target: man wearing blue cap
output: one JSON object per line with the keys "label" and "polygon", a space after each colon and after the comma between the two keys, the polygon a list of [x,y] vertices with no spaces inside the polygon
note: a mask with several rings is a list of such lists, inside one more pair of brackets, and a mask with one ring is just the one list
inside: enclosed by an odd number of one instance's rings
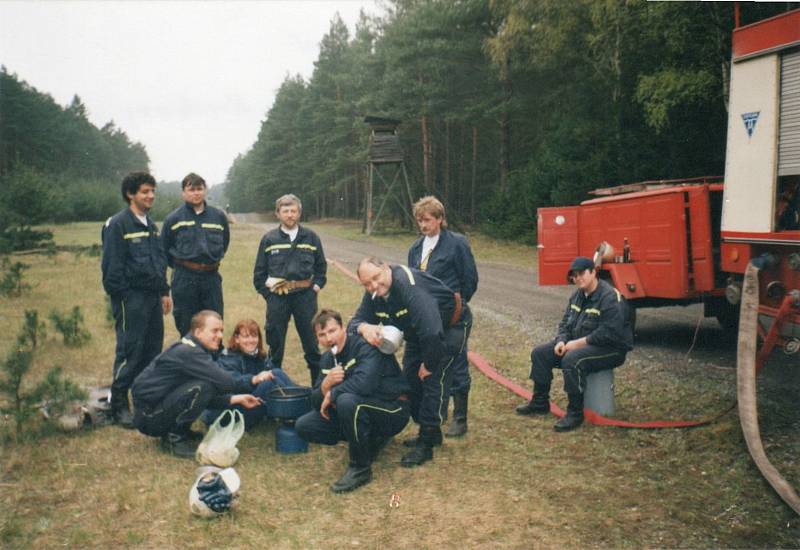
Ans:
{"label": "man wearing blue cap", "polygon": [[572,262],[566,279],[578,287],[570,299],[564,315],[558,327],[558,334],[552,341],[534,348],[531,355],[532,368],[530,376],[534,383],[534,394],[530,401],[516,408],[517,415],[546,415],[550,412],[549,395],[553,368],[560,368],[563,372],[565,390],[568,396],[567,414],[555,424],[554,429],[559,432],[575,429],[583,423],[583,395],[587,376],[594,372],[614,368],[623,364],[627,353],[633,346],[633,335],[627,304],[619,292],[609,284],[599,279],[593,261],[585,257],[578,257]]}

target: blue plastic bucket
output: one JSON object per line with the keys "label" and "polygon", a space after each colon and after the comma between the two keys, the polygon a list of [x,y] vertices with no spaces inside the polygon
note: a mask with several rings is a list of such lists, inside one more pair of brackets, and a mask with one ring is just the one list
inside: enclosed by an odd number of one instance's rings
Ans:
{"label": "blue plastic bucket", "polygon": [[308,452],[308,442],[301,438],[297,433],[294,426],[284,425],[279,425],[276,431],[276,450],[280,453],[286,454],[303,453]]}

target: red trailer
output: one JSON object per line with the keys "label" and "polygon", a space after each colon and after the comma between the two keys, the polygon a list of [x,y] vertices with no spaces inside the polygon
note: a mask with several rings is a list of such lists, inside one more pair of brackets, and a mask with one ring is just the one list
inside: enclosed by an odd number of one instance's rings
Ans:
{"label": "red trailer", "polygon": [[783,499],[800,514],[800,498],[769,463],[760,444],[755,402],[755,374],[776,345],[790,355],[800,351],[800,9],[733,30],[725,177],[672,181],[655,181],[596,190],[596,197],[574,206],[538,209],[539,284],[563,284],[570,261],[577,255],[592,257],[604,241],[615,251],[596,260],[601,277],[608,279],[636,308],[704,303],[706,316],[716,315],[723,326],[734,328],[739,320],[737,371],[739,413],[748,448],[759,468]]}

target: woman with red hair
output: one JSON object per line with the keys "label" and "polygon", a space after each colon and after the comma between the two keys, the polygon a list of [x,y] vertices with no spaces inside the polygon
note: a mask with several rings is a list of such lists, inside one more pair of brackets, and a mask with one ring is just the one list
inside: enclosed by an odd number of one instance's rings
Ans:
{"label": "woman with red hair", "polygon": [[[252,394],[264,400],[272,389],[279,386],[284,387],[296,385],[282,369],[276,368],[266,353],[260,328],[257,322],[251,319],[244,319],[237,323],[225,349],[220,355],[217,361],[220,366],[232,374],[235,379],[250,384],[252,388]],[[252,409],[237,408],[244,414],[246,429],[249,429],[266,415],[266,407],[262,406]],[[208,425],[214,422],[222,411],[209,409],[203,414],[202,419]]]}

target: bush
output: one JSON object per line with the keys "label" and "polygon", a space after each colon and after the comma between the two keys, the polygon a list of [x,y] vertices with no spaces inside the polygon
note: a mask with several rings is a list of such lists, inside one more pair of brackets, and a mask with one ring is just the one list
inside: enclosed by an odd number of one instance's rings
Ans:
{"label": "bush", "polygon": [[75,306],[70,314],[62,314],[55,310],[51,311],[50,315],[50,319],[55,326],[56,330],[62,333],[64,344],[69,347],[81,347],[91,339],[91,335],[84,325],[84,319],[79,306]]}
{"label": "bush", "polygon": [[4,257],[0,261],[0,267],[5,271],[0,278],[0,296],[21,296],[23,292],[32,288],[29,284],[23,282],[24,271],[30,268],[30,265],[18,262],[11,263],[8,258]]}
{"label": "bush", "polygon": [[38,311],[25,311],[26,319],[14,346],[0,366],[4,376],[0,381],[0,413],[11,415],[15,422],[15,433],[17,440],[22,436],[24,426],[44,404],[53,412],[63,412],[68,402],[79,399],[86,399],[86,392],[70,380],[63,377],[60,367],[49,371],[45,378],[30,391],[24,391],[23,383],[33,363],[34,351],[38,341],[43,335],[44,325],[38,321]]}

